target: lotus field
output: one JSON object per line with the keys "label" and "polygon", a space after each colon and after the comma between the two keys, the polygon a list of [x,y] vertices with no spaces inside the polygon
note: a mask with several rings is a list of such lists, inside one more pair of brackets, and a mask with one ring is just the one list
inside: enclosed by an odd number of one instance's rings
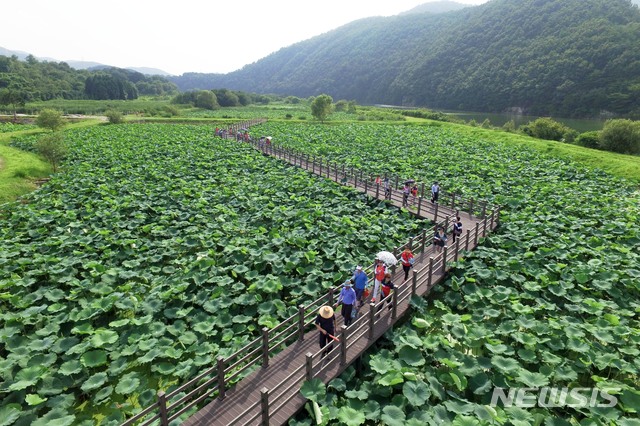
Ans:
{"label": "lotus field", "polygon": [[[274,143],[377,173],[391,172],[429,184],[438,179],[443,189],[484,198],[503,205],[500,229],[457,265],[451,277],[426,300],[414,300],[415,314],[405,326],[397,329],[365,357],[364,376],[357,376],[352,368],[325,388],[311,381],[304,393],[321,406],[324,421],[350,425],[372,424],[399,425],[639,425],[640,388],[640,193],[632,184],[535,151],[462,136],[439,126],[381,125],[301,126],[266,123],[255,130],[273,135]],[[526,406],[491,404],[494,388],[502,388],[505,395],[528,387]],[[291,421],[293,425],[312,425],[310,417]],[[600,390],[616,398],[614,406],[600,396]],[[569,393],[574,388],[583,388],[582,393]],[[539,399],[540,389],[548,394]]]}
{"label": "lotus field", "polygon": [[[1,205],[0,256],[0,425],[117,425],[129,414],[155,401],[156,390],[180,385],[215,363],[216,357],[229,355],[257,336],[263,326],[271,327],[295,313],[298,302],[311,300],[347,277],[356,264],[370,264],[375,251],[398,245],[428,224],[355,192],[258,153],[246,145],[213,137],[211,126],[157,125],[111,125],[66,131],[70,154],[63,171],[21,203]],[[17,144],[26,147],[33,141],[27,137]]]}

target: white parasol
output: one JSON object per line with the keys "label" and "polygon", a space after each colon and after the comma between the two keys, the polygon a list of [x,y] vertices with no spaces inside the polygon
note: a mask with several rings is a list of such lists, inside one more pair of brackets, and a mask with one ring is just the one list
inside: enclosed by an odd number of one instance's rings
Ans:
{"label": "white parasol", "polygon": [[392,253],[387,251],[381,251],[375,256],[389,266],[397,265],[398,261]]}

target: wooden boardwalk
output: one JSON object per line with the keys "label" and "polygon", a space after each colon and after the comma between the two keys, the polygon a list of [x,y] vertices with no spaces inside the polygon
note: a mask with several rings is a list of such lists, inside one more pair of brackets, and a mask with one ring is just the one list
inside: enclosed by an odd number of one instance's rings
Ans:
{"label": "wooden boardwalk", "polygon": [[[316,377],[326,383],[339,375],[409,311],[411,295],[423,296],[429,293],[430,289],[444,279],[448,262],[455,260],[466,250],[472,250],[486,233],[497,226],[497,211],[493,210],[491,217],[479,217],[457,210],[454,197],[453,208],[420,199],[420,203],[408,210],[413,214],[422,218],[432,219],[447,226],[452,216],[459,215],[467,232],[457,240],[457,244],[448,247],[442,253],[436,254],[431,243],[433,232],[427,232],[409,242],[416,254],[416,260],[411,277],[404,283],[404,271],[398,267],[393,276],[393,282],[401,283],[387,300],[361,307],[358,317],[349,327],[342,326],[339,335],[340,343],[334,343],[334,348],[323,361],[318,343],[318,331],[310,327],[298,340],[270,358],[266,364],[254,371],[225,392],[224,398],[217,398],[183,423],[188,426],[203,425],[281,425],[303,407],[305,400],[299,391],[303,381]],[[272,155],[324,177],[358,189],[373,197],[384,198],[384,192],[379,185],[372,184],[358,173],[345,171],[296,154],[267,145],[260,144],[255,146],[267,155]],[[394,188],[388,201],[394,205],[402,208],[402,194]],[[341,316],[336,313],[340,326],[342,322]]]}

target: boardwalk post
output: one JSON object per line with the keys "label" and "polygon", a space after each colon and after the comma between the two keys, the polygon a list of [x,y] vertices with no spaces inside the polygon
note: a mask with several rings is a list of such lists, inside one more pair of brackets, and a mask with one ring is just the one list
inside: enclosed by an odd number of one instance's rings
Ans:
{"label": "boardwalk post", "polygon": [[410,251],[413,251],[413,237],[410,237],[408,243],[408,247]]}
{"label": "boardwalk post", "polygon": [[494,219],[495,209],[493,209],[491,210],[490,221],[490,225],[489,229],[492,230],[493,228],[494,223]]}
{"label": "boardwalk post", "polygon": [[500,211],[501,209],[499,205],[498,205],[496,209],[496,215],[495,219],[496,227],[498,227],[500,222],[499,223]]}
{"label": "boardwalk post", "polygon": [[480,223],[478,222],[477,222],[475,227],[474,242],[474,247],[476,247],[477,246],[479,230]]}
{"label": "boardwalk post", "polygon": [[392,292],[392,320],[395,320],[397,317],[397,305],[398,301],[397,290],[394,289]]}
{"label": "boardwalk post", "polygon": [[327,178],[330,179],[331,172],[330,161],[327,161]]}
{"label": "boardwalk post", "polygon": [[368,184],[369,180],[367,179],[364,180],[365,186],[364,185],[365,193],[366,194],[368,194]]}
{"label": "boardwalk post", "polygon": [[[398,258],[398,249],[397,247],[393,249],[393,254],[396,259]],[[396,264],[392,266],[392,274],[395,275],[397,266],[397,264]]]}
{"label": "boardwalk post", "polygon": [[346,364],[347,358],[347,326],[343,325],[341,327],[340,349],[340,362],[342,365]]}
{"label": "boardwalk post", "polygon": [[269,361],[269,333],[268,335],[269,330],[267,327],[263,327],[262,330],[262,367],[264,368],[268,367]]}
{"label": "boardwalk post", "polygon": [[422,197],[422,196],[419,196],[418,199],[417,214],[419,217],[421,213]]}
{"label": "boardwalk post", "polygon": [[369,306],[370,310],[369,311],[369,336],[368,336],[370,340],[373,340],[375,335],[375,303],[370,303]]}
{"label": "boardwalk post", "polygon": [[425,187],[424,182],[422,184],[421,182],[420,198],[424,198],[424,191]]}
{"label": "boardwalk post", "polygon": [[225,375],[224,368],[225,370],[224,359],[220,355],[217,359],[217,378],[218,382],[219,396],[218,394],[219,399],[224,399],[226,387],[225,382]]}
{"label": "boardwalk post", "polygon": [[269,414],[269,407],[268,394],[269,390],[265,387],[264,387],[260,390],[261,398],[262,423],[262,426],[269,426],[270,415]]}
{"label": "boardwalk post", "polygon": [[399,182],[399,177],[397,174],[395,177],[395,182],[394,187],[397,191],[398,188]]}
{"label": "boardwalk post", "polygon": [[354,177],[354,187],[357,188],[358,184],[358,174],[354,172],[353,168],[351,168],[351,173]]}
{"label": "boardwalk post", "polygon": [[313,356],[311,352],[307,352],[305,361],[306,367],[306,380],[308,381],[312,380],[313,376]]}
{"label": "boardwalk post", "polygon": [[482,218],[486,218],[486,210],[487,202],[485,201],[483,201],[482,206],[482,211],[481,216]]}
{"label": "boardwalk post", "polygon": [[376,185],[376,199],[379,199],[380,184],[378,182]]}
{"label": "boardwalk post", "polygon": [[443,274],[447,273],[446,272],[446,263],[448,248],[449,247],[445,245],[443,249],[442,269]]}
{"label": "boardwalk post", "polygon": [[474,206],[474,200],[472,197],[470,200],[469,206],[469,210],[470,218],[473,218],[474,214],[473,210]]}
{"label": "boardwalk post", "polygon": [[460,236],[458,236],[457,240],[456,238],[455,246],[454,261],[457,262],[458,260],[459,248]]}
{"label": "boardwalk post", "polygon": [[470,234],[471,231],[468,229],[467,228],[467,232],[465,244],[465,251],[468,251],[469,249],[469,241],[471,237]]}
{"label": "boardwalk post", "polygon": [[432,284],[433,270],[434,262],[434,258],[430,256],[429,261],[428,279],[427,286],[427,290],[429,290],[431,288]]}
{"label": "boardwalk post", "polygon": [[456,193],[452,193],[451,209],[454,210],[455,210],[455,203]]}
{"label": "boardwalk post", "polygon": [[167,409],[167,404],[166,399],[165,392],[161,391],[159,391],[157,395],[158,397],[158,401],[160,420],[160,425],[163,426],[169,426],[168,416]]}
{"label": "boardwalk post", "polygon": [[425,252],[426,238],[426,229],[423,228],[421,236],[422,243],[421,241],[421,253],[425,254],[423,253]]}
{"label": "boardwalk post", "polygon": [[449,217],[446,217],[445,219],[444,230],[444,231],[446,235],[447,231],[449,224]]}
{"label": "boardwalk post", "polygon": [[312,173],[315,173],[315,164],[316,158],[314,154],[313,158],[312,167]]}
{"label": "boardwalk post", "polygon": [[417,278],[418,272],[414,269],[412,272],[411,294],[413,297],[416,293],[417,289]]}
{"label": "boardwalk post", "polygon": [[438,202],[436,200],[435,204],[434,221],[435,222],[437,223],[438,212],[439,206]]}
{"label": "boardwalk post", "polygon": [[319,160],[319,173],[318,171],[319,176],[323,176],[322,165],[323,165],[322,156]]}
{"label": "boardwalk post", "polygon": [[304,338],[304,329],[305,309],[305,305],[301,303],[298,307],[298,335],[299,333],[298,340],[303,342]]}

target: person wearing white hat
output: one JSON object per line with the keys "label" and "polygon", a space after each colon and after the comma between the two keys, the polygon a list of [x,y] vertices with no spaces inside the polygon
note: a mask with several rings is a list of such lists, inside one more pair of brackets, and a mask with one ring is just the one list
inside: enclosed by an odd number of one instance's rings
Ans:
{"label": "person wearing white hat", "polygon": [[315,322],[316,327],[319,332],[319,342],[320,348],[325,348],[328,341],[329,343],[328,347],[323,352],[323,357],[332,350],[333,346],[332,344],[334,335],[337,328],[336,319],[333,308],[327,304],[319,309]]}

